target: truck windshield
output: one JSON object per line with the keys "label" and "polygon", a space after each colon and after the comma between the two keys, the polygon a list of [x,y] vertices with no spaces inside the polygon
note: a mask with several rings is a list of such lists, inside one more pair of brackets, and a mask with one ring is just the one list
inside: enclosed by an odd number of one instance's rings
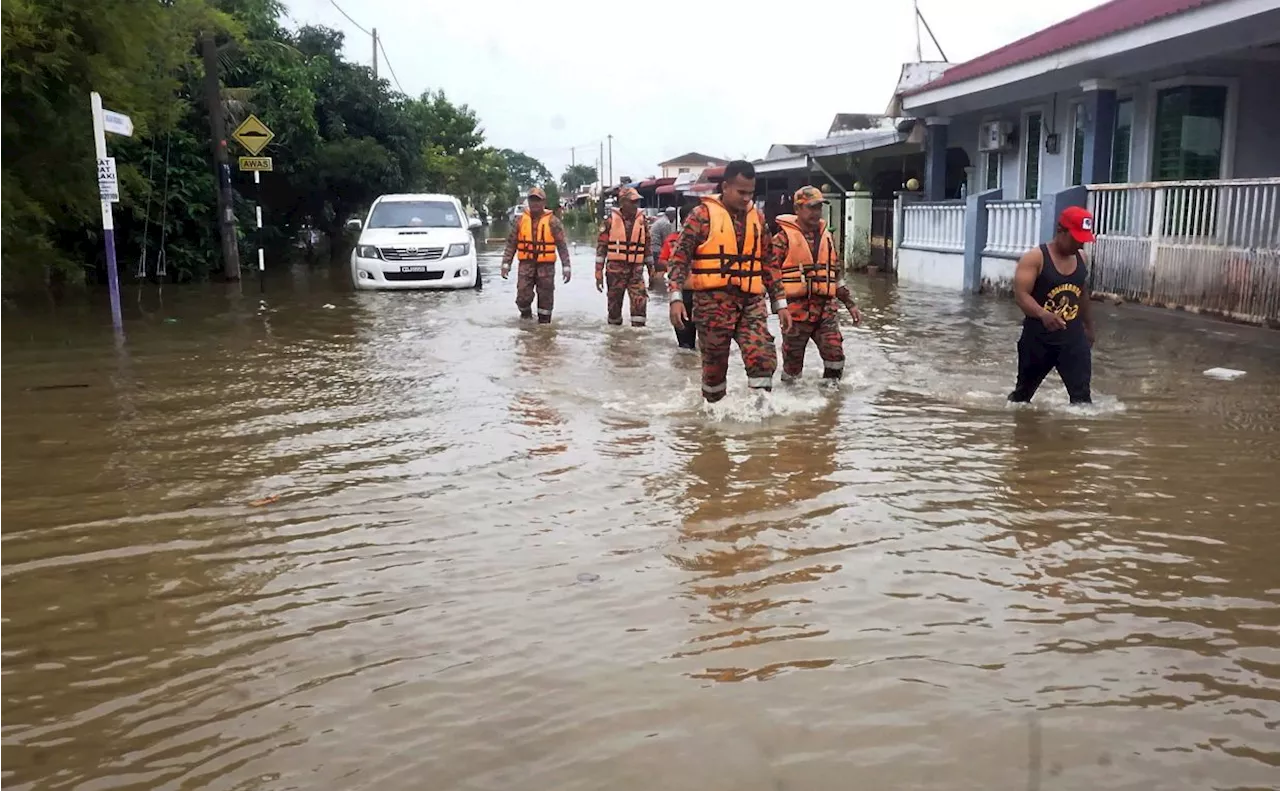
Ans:
{"label": "truck windshield", "polygon": [[368,228],[462,228],[462,221],[455,205],[445,201],[389,201],[380,203],[374,210],[368,222]]}

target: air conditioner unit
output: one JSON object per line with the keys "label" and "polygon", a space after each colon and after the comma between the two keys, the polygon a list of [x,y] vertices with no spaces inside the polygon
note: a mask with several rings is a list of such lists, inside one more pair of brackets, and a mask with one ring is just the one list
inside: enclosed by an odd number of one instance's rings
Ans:
{"label": "air conditioner unit", "polygon": [[1011,123],[1004,121],[993,121],[982,124],[979,131],[979,142],[978,149],[982,152],[998,152],[1013,148],[1013,142],[1012,138],[1013,128]]}

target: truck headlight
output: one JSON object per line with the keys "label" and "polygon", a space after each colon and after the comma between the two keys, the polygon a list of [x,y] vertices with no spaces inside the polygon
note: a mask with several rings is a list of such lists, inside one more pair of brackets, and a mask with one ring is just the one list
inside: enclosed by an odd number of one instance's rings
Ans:
{"label": "truck headlight", "polygon": [[357,258],[369,258],[382,260],[382,257],[377,247],[370,245],[358,245],[356,249]]}
{"label": "truck headlight", "polygon": [[451,244],[448,249],[445,257],[455,257],[468,255],[470,251],[470,242],[460,243]]}

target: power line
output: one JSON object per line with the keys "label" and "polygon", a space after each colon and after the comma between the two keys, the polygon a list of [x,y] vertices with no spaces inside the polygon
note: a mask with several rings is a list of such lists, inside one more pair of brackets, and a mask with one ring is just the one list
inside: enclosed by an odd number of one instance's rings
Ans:
{"label": "power line", "polygon": [[397,86],[401,93],[407,95],[400,83],[385,49],[381,39],[377,39],[378,46],[382,53],[387,66]]}
{"label": "power line", "polygon": [[350,22],[358,29],[366,35],[372,36],[371,32],[360,25],[337,4],[335,0],[330,0],[331,4]]}

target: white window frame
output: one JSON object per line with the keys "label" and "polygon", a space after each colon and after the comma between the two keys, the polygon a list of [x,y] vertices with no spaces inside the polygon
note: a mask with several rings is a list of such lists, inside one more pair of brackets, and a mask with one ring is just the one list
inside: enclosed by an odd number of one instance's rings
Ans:
{"label": "white window frame", "polygon": [[[1083,99],[1073,99],[1068,102],[1068,111],[1067,116],[1068,124],[1061,138],[1062,144],[1067,147],[1063,152],[1065,163],[1063,178],[1064,189],[1069,189],[1079,185],[1072,184],[1072,177],[1075,164],[1074,133],[1079,114],[1083,112],[1087,102]],[[1088,146],[1088,131],[1086,120],[1085,137],[1085,145]],[[1086,183],[1087,177],[1082,170],[1082,184]],[[1065,132],[1071,132],[1071,139],[1067,141]],[[1094,119],[1096,136],[1096,119]]]}
{"label": "white window frame", "polygon": [[1034,200],[1043,200],[1043,192],[1040,187],[1043,183],[1045,139],[1049,131],[1046,119],[1045,104],[1024,107],[1021,112],[1019,126],[1018,181],[1017,200],[1026,200],[1026,161],[1028,137],[1028,120],[1031,115],[1039,113],[1041,126],[1040,138],[1036,153],[1037,157],[1037,172],[1040,182],[1037,186],[1037,196]]}
{"label": "white window frame", "polygon": [[[1218,179],[1229,179],[1233,177],[1236,133],[1237,129],[1239,89],[1239,79],[1232,77],[1180,77],[1164,80],[1149,83],[1146,97],[1147,113],[1145,134],[1146,148],[1145,160],[1141,165],[1142,181],[1152,181],[1155,135],[1155,123],[1158,114],[1157,99],[1159,92],[1165,89],[1190,86],[1225,87],[1227,92],[1224,111],[1222,153]],[[1131,134],[1130,171],[1132,175],[1133,167]],[[1135,126],[1137,121],[1135,113]]]}
{"label": "white window frame", "polygon": [[1120,103],[1127,101],[1131,103],[1132,108],[1131,117],[1131,124],[1127,156],[1129,168],[1124,175],[1124,181],[1111,183],[1132,183],[1136,181],[1141,181],[1145,179],[1134,179],[1132,175],[1134,168],[1134,147],[1136,136],[1135,132],[1138,126],[1138,114],[1140,106],[1137,96],[1131,93],[1124,94],[1117,94],[1115,101],[1116,105],[1112,120],[1112,144],[1108,153],[1108,178],[1110,179],[1114,166],[1114,140],[1115,126],[1118,115],[1118,110]]}
{"label": "white window frame", "polygon": [[[974,192],[981,192],[986,190],[987,178],[988,156],[993,153],[999,158],[999,164],[997,168],[996,189],[1003,189],[1003,151],[989,152],[978,150],[979,164],[978,174],[979,182],[978,187]],[[981,129],[989,123],[998,123],[1005,120],[999,116],[991,116],[980,119],[978,130],[979,134],[979,140],[981,140]]]}

